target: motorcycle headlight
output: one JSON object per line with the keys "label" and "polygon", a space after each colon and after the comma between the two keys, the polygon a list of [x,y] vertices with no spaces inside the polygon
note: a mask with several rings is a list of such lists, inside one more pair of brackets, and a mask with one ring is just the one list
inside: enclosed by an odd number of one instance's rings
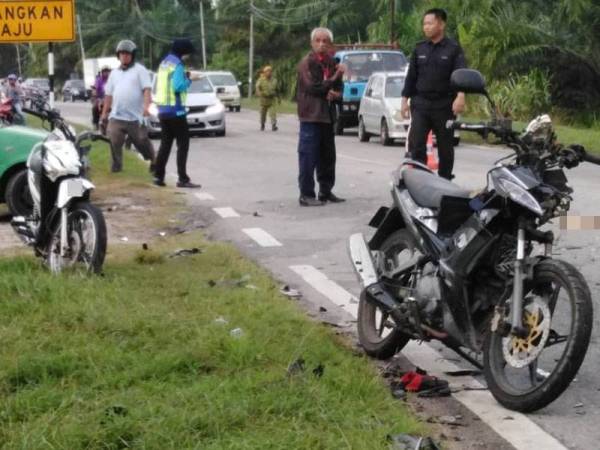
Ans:
{"label": "motorcycle headlight", "polygon": [[510,199],[540,216],[543,216],[543,209],[537,200],[528,192],[523,188],[515,183],[505,178],[498,178],[496,188],[506,194]]}
{"label": "motorcycle headlight", "polygon": [[206,109],[206,113],[209,114],[218,114],[223,112],[224,110],[224,105],[220,102],[210,106]]}

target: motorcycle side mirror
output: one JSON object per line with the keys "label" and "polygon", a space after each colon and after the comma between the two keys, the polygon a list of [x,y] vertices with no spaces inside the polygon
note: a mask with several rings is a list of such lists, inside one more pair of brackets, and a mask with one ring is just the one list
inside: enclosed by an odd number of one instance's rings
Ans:
{"label": "motorcycle side mirror", "polygon": [[455,92],[460,92],[484,95],[490,103],[493,119],[495,120],[497,115],[496,106],[486,89],[486,83],[484,77],[479,71],[471,69],[457,69],[452,73],[450,83],[451,89]]}
{"label": "motorcycle side mirror", "polygon": [[452,72],[450,83],[452,91],[459,92],[488,95],[485,86],[485,80],[481,73],[472,69],[459,69]]}

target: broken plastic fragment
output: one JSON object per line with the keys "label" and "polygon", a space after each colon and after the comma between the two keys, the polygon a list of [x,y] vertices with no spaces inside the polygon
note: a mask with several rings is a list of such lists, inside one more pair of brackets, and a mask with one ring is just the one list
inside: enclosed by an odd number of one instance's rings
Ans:
{"label": "broken plastic fragment", "polygon": [[298,298],[302,296],[302,295],[298,290],[294,289],[287,285],[285,285],[279,290],[282,294],[291,298]]}
{"label": "broken plastic fragment", "polygon": [[236,328],[230,331],[230,335],[235,338],[239,338],[243,336],[244,334],[243,330],[240,328]]}

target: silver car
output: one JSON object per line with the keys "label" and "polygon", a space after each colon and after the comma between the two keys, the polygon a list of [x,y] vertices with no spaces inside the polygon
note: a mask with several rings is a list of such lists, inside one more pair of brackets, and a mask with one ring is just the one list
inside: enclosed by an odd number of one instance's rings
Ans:
{"label": "silver car", "polygon": [[[404,119],[401,115],[401,95],[404,87],[406,71],[400,72],[374,73],[370,78],[360,103],[358,137],[361,142],[368,142],[371,136],[379,136],[381,144],[385,146],[391,145],[396,139],[405,143],[408,138],[408,132],[410,125],[410,119]],[[460,142],[460,131],[454,130],[454,145],[458,146]],[[433,145],[436,146],[436,137],[433,133]]]}
{"label": "silver car", "polygon": [[360,141],[367,142],[372,135],[380,136],[381,145],[389,145],[396,139],[404,141],[407,139],[410,120],[403,119],[401,115],[401,96],[405,80],[405,72],[388,72],[386,73],[375,73],[371,75],[360,103],[359,112],[359,129],[358,134]]}
{"label": "silver car", "polygon": [[[217,136],[226,136],[225,107],[218,97],[215,88],[206,76],[200,76],[200,72],[192,72],[192,76],[198,76],[198,79],[193,80],[187,94],[186,108],[187,112],[187,118],[190,134],[213,134]],[[150,107],[149,137],[160,137],[161,130],[160,123],[158,116],[158,106],[154,102]],[[154,77],[152,93],[154,99],[156,94],[156,83],[157,77]]]}

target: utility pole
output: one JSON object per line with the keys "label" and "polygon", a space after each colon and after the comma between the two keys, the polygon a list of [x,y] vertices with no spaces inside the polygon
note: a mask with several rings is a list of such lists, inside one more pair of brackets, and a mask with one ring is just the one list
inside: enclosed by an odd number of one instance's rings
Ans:
{"label": "utility pole", "polygon": [[253,77],[254,55],[254,7],[253,0],[250,0],[250,33],[249,40],[250,38],[249,53],[249,59],[248,90],[248,99],[252,98],[253,84]]}
{"label": "utility pole", "polygon": [[18,72],[20,78],[22,75],[22,71],[20,53],[19,44],[15,44],[16,49],[18,68]]}
{"label": "utility pole", "polygon": [[76,17],[77,21],[77,26],[78,30],[80,47],[82,63],[82,73],[85,77],[84,67],[85,63],[86,56],[85,58],[85,53],[82,35],[81,26],[81,22],[79,14],[78,13]]}
{"label": "utility pole", "polygon": [[49,105],[51,109],[54,109],[55,104],[54,87],[54,42],[49,42],[48,45],[48,64],[49,86],[50,90],[49,95]]}
{"label": "utility pole", "polygon": [[206,70],[206,51],[205,36],[204,17],[203,4],[203,0],[200,0],[200,9],[201,31],[201,35],[202,55],[203,69]]}
{"label": "utility pole", "polygon": [[394,35],[395,19],[395,0],[390,0],[390,44],[394,44],[395,39]]}

